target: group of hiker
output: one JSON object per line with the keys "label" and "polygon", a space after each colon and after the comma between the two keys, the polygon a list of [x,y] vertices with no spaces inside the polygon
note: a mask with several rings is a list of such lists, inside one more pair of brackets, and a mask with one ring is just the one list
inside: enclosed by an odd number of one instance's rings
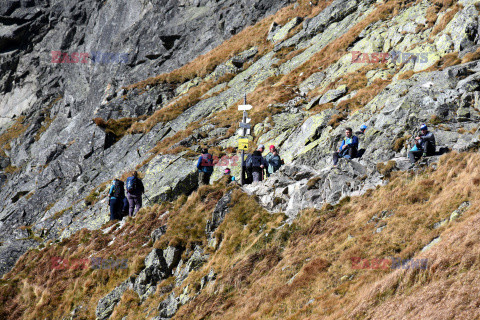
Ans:
{"label": "group of hiker", "polygon": [[[283,161],[280,157],[278,151],[273,144],[269,147],[270,152],[263,158],[263,153],[265,150],[265,146],[261,143],[256,150],[252,154],[248,155],[244,163],[244,170],[246,174],[245,184],[248,184],[253,182],[262,181],[267,177],[268,177],[279,169],[283,163]],[[197,162],[197,167],[199,174],[198,178],[200,186],[209,184],[211,175],[212,175],[214,168],[213,156],[209,153],[207,149],[203,149],[201,154]],[[231,172],[230,168],[226,168],[224,172],[227,182],[232,182],[236,181],[235,177],[231,176]]]}
{"label": "group of hiker", "polygon": [[[409,168],[414,168],[415,163],[422,157],[435,155],[436,144],[434,134],[428,130],[427,124],[422,124],[419,133],[414,139],[413,147],[409,150],[408,155],[411,164]],[[337,166],[339,158],[352,159],[358,157],[358,152],[359,140],[357,135],[364,134],[367,126],[363,124],[354,136],[352,132],[352,128],[348,127],[345,130],[345,136],[341,143],[340,147],[337,151],[333,153],[333,167]]]}
{"label": "group of hiker", "polygon": [[[133,171],[130,177],[127,178],[125,183],[119,179],[114,179],[109,191],[110,220],[119,220],[126,216],[134,217],[142,206],[142,195],[145,191],[143,183],[139,176],[137,171]],[[267,177],[279,170],[284,163],[279,154],[277,149],[273,144],[269,148],[269,153],[264,157],[265,146],[261,143],[253,153],[248,155],[244,163],[244,170],[246,177],[244,180],[246,184],[262,181]],[[422,124],[419,133],[414,139],[413,147],[409,150],[408,155],[411,164],[410,169],[414,166],[415,162],[422,157],[434,155],[436,147],[435,138],[433,133],[429,131],[427,125]],[[358,136],[364,134],[368,126],[362,125],[358,131],[353,134],[352,128],[348,127],[345,130],[345,136],[342,141],[338,150],[333,153],[333,167],[336,167],[340,158],[351,159],[361,156],[359,153],[359,140]],[[203,149],[202,153],[197,162],[199,186],[208,185],[212,174],[214,170],[214,159],[207,149]],[[237,180],[231,174],[230,167],[224,170],[224,177],[228,184]]]}
{"label": "group of hiker", "polygon": [[[264,157],[265,146],[261,143],[256,150],[246,158],[244,165],[244,170],[246,174],[245,184],[262,181],[278,170],[284,163],[274,145],[270,145],[270,152]],[[361,156],[359,149],[359,140],[358,136],[365,134],[366,125],[361,125],[360,130],[353,134],[352,128],[348,127],[345,130],[345,137],[343,138],[338,151],[333,153],[333,168],[337,167],[340,158],[349,159],[353,159]],[[433,133],[429,131],[426,125],[422,124],[420,128],[420,133],[414,139],[414,144],[407,154],[411,164],[410,169],[414,166],[415,162],[423,156],[430,156],[435,154],[435,138]],[[199,186],[205,185],[209,184],[211,176],[214,170],[214,165],[213,156],[209,153],[207,149],[203,149],[202,153],[197,162],[197,167],[199,171]],[[232,177],[230,168],[226,168],[223,175],[228,176],[228,182],[235,181],[235,177]]]}
{"label": "group of hiker", "polygon": [[108,194],[109,196],[110,220],[120,220],[126,216],[134,217],[142,206],[142,195],[144,192],[144,186],[142,181],[139,177],[137,171],[133,171],[131,176],[127,178],[125,183],[119,179],[114,179],[111,186]]}
{"label": "group of hiker", "polygon": [[265,178],[265,176],[268,177],[279,169],[284,162],[279,156],[278,151],[274,145],[269,146],[269,152],[264,158],[262,155],[265,149],[265,145],[261,144],[256,148],[258,149],[248,156],[245,162],[246,182],[247,184],[253,182],[263,181]]}

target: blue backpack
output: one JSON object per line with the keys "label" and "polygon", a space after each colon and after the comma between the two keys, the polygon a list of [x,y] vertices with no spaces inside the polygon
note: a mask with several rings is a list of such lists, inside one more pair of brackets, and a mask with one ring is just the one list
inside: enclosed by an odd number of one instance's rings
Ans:
{"label": "blue backpack", "polygon": [[138,188],[138,179],[134,177],[128,177],[126,183],[126,188],[129,193],[131,193],[131,194],[136,192]]}
{"label": "blue backpack", "polygon": [[214,171],[213,162],[213,158],[211,154],[204,154],[200,157],[202,157],[201,163],[202,169],[202,171],[207,173],[211,173]]}

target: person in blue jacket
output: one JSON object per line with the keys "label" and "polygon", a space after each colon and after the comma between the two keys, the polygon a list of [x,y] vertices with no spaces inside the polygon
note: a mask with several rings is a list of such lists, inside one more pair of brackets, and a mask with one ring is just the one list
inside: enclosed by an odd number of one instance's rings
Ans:
{"label": "person in blue jacket", "polygon": [[422,124],[420,128],[420,132],[415,139],[415,143],[412,149],[409,151],[408,156],[411,164],[409,168],[413,168],[416,161],[421,157],[431,156],[435,154],[436,146],[435,138],[433,133],[429,131],[426,124]]}
{"label": "person in blue jacket", "polygon": [[358,143],[358,137],[353,135],[352,130],[352,128],[348,127],[345,130],[345,136],[338,151],[333,153],[333,159],[334,167],[336,167],[338,162],[339,157],[340,158],[351,159],[356,157],[357,155],[359,141]]}
{"label": "person in blue jacket", "polygon": [[197,162],[197,169],[199,170],[199,174],[198,179],[199,187],[203,185],[208,185],[210,182],[210,178],[214,170],[213,156],[209,153],[208,154],[208,149],[202,149],[202,154],[199,158]]}

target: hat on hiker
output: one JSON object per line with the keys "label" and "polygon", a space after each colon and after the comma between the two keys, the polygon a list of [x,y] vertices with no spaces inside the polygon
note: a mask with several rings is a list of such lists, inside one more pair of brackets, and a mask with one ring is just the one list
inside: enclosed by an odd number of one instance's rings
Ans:
{"label": "hat on hiker", "polygon": [[270,145],[269,150],[273,150],[271,149],[275,150],[275,146],[274,145]]}
{"label": "hat on hiker", "polygon": [[426,124],[422,124],[420,128],[420,130],[428,130],[427,125]]}
{"label": "hat on hiker", "polygon": [[367,128],[367,126],[365,125],[363,125],[359,128],[362,130],[368,129]]}
{"label": "hat on hiker", "polygon": [[262,144],[261,143],[258,147],[258,149],[265,149],[265,146]]}
{"label": "hat on hiker", "polygon": [[231,172],[230,168],[226,168],[224,171],[224,174],[230,174],[230,170]]}

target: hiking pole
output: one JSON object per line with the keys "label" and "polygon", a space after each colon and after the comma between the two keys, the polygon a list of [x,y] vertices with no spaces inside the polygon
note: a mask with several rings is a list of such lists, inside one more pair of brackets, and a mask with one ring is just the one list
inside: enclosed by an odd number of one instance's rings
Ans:
{"label": "hiking pole", "polygon": [[143,195],[146,197],[147,201],[151,204],[152,203],[148,196],[144,193]]}

